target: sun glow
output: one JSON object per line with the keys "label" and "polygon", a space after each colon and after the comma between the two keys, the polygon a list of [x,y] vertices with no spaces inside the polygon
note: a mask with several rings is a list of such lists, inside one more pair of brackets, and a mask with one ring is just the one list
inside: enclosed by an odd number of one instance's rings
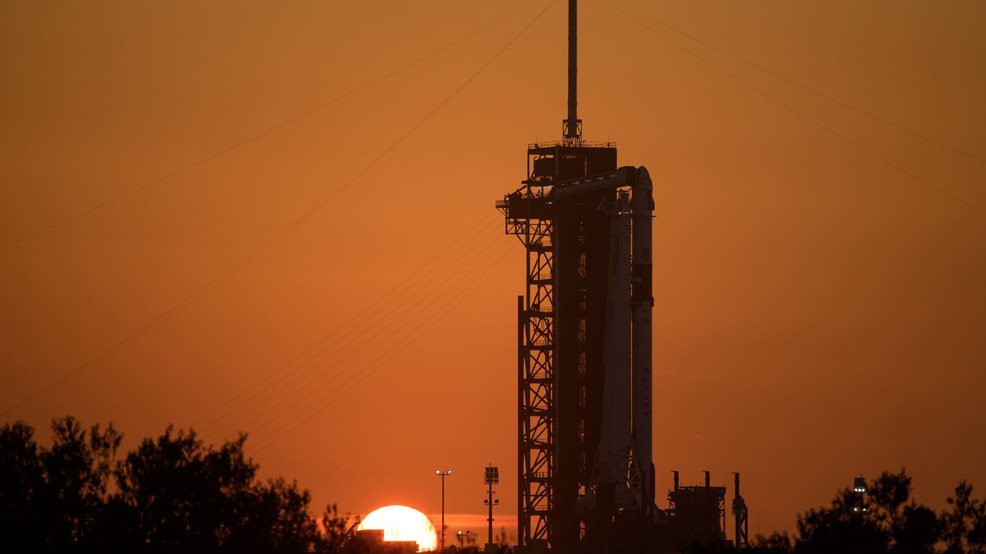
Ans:
{"label": "sun glow", "polygon": [[419,551],[426,550],[435,550],[437,543],[437,534],[433,525],[424,514],[412,508],[398,505],[391,505],[374,510],[363,519],[358,529],[383,529],[385,541],[417,541]]}

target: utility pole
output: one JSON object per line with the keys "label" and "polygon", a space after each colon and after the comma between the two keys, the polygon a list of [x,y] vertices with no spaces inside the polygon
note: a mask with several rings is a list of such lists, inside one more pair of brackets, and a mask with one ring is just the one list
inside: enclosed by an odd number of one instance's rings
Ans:
{"label": "utility pole", "polygon": [[442,493],[441,512],[441,543],[440,552],[444,552],[445,548],[445,524],[444,520],[445,512],[445,487],[444,485],[445,477],[451,475],[451,470],[449,469],[444,471],[440,470],[436,470],[436,475],[441,476],[441,489]]}
{"label": "utility pole", "polygon": [[484,502],[488,507],[488,537],[487,550],[493,549],[493,506],[499,504],[498,500],[493,499],[494,492],[492,486],[499,483],[498,467],[491,464],[485,468],[485,477],[484,481],[488,488],[488,497]]}

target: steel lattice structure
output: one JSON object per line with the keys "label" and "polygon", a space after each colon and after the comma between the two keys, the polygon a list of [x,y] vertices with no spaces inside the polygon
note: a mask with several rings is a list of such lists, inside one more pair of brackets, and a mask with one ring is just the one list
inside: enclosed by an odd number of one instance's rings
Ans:
{"label": "steel lattice structure", "polygon": [[569,0],[569,60],[568,117],[563,123],[562,142],[528,145],[528,171],[522,187],[507,195],[496,206],[505,216],[505,232],[517,236],[526,250],[526,293],[518,299],[518,536],[521,547],[564,551],[637,551],[646,544],[656,513],[653,500],[651,381],[652,294],[651,258],[653,202],[651,181],[645,168],[619,167],[614,144],[584,142],[576,108],[576,0]]}
{"label": "steel lattice structure", "polygon": [[[554,365],[553,246],[553,221],[540,215],[508,213],[506,199],[496,205],[505,215],[506,233],[517,236],[526,249],[526,295],[518,296],[518,464],[520,471],[518,482],[518,532],[524,544],[542,540],[547,545],[551,540],[551,518],[553,511],[555,385]],[[544,186],[527,185],[522,194],[539,205],[545,196]]]}
{"label": "steel lattice structure", "polygon": [[505,232],[521,239],[526,255],[526,292],[518,300],[518,524],[520,545],[571,550],[580,544],[601,547],[611,543],[613,517],[631,510],[641,522],[654,517],[650,395],[651,223],[653,206],[650,180],[644,168],[598,169],[615,166],[615,146],[556,143],[529,146],[529,174],[522,187],[496,204],[505,216]]}
{"label": "steel lattice structure", "polygon": [[[569,0],[568,116],[563,122],[562,142],[528,144],[527,175],[520,188],[504,196],[495,206],[504,214],[506,234],[516,235],[525,248],[526,274],[525,292],[518,300],[518,543],[525,551],[640,553],[666,548],[676,550],[693,543],[724,545],[725,487],[711,487],[708,471],[704,487],[678,485],[677,471],[669,511],[656,508],[653,439],[653,184],[646,167],[618,166],[614,143],[589,143],[582,139],[582,122],[577,116],[576,77],[577,1]],[[738,490],[732,507],[736,521],[736,546],[747,545],[747,510]]]}

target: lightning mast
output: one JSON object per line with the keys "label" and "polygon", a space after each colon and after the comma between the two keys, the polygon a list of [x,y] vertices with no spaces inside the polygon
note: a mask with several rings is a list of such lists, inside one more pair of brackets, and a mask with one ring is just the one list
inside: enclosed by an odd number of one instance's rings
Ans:
{"label": "lightning mast", "polygon": [[569,0],[568,50],[568,117],[563,123],[563,135],[566,143],[575,144],[581,141],[582,133],[582,122],[577,116],[577,0]]}

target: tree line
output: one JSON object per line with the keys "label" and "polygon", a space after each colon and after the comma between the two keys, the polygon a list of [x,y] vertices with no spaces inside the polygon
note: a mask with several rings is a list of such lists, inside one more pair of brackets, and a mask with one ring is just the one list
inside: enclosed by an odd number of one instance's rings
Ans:
{"label": "tree line", "polygon": [[[151,552],[227,553],[234,552],[374,554],[354,541],[346,542],[350,519],[339,515],[335,505],[326,506],[318,519],[311,514],[309,492],[282,478],[261,481],[257,476],[258,466],[244,454],[245,434],[218,447],[204,444],[193,431],[167,429],[160,437],[147,439],[118,459],[122,435],[111,425],[103,429],[97,424],[85,430],[73,416],[53,420],[51,447],[39,446],[32,427],[20,422],[0,426],[0,553]],[[830,506],[812,509],[797,517],[797,530],[793,537],[783,532],[754,538],[749,551],[803,554],[845,553],[850,554],[986,554],[986,502],[973,498],[973,487],[963,480],[940,513],[912,499],[912,478],[902,469],[899,473],[884,472],[861,493],[849,487],[838,492]],[[692,552],[729,551],[731,547],[693,547]]]}
{"label": "tree line", "polygon": [[858,492],[848,487],[837,493],[830,506],[812,509],[797,517],[797,533],[793,538],[784,533],[775,533],[769,536],[758,536],[752,541],[753,551],[804,554],[827,554],[831,553],[862,554],[890,553],[895,554],[986,554],[986,502],[973,498],[971,484],[961,481],[946,500],[947,506],[940,513],[915,501],[912,496],[912,478],[903,468],[899,473],[885,472],[865,486],[865,492]]}
{"label": "tree line", "polygon": [[323,514],[324,527],[309,511],[310,492],[281,478],[262,481],[257,478],[258,466],[244,455],[245,434],[217,448],[203,444],[194,431],[167,429],[159,438],[143,440],[136,449],[116,460],[122,436],[112,425],[102,429],[97,424],[85,430],[75,418],[67,417],[53,420],[51,447],[40,446],[35,440],[33,428],[21,422],[0,427],[0,552],[265,552],[278,553],[335,552],[346,523],[331,505]]}

